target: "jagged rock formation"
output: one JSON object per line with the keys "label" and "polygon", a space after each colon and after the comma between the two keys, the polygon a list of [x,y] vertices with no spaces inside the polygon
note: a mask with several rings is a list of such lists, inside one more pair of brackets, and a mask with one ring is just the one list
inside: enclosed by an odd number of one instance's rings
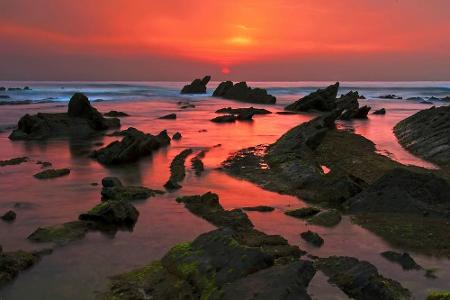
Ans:
{"label": "jagged rock formation", "polygon": [[207,85],[211,79],[211,76],[206,76],[202,79],[196,79],[191,82],[193,83],[184,86],[181,91],[181,94],[199,94],[206,93]]}
{"label": "jagged rock formation", "polygon": [[265,104],[276,104],[276,98],[268,93],[265,89],[257,88],[252,88],[248,86],[246,82],[241,82],[234,84],[230,81],[226,81],[221,83],[216,89],[213,94],[213,96],[218,97],[245,102]]}

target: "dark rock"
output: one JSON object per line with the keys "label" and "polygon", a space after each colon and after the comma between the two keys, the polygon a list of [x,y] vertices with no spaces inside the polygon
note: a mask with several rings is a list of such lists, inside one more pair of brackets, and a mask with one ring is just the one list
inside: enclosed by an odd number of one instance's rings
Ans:
{"label": "dark rock", "polygon": [[358,92],[356,91],[351,91],[345,95],[343,95],[339,98],[336,101],[336,108],[339,110],[356,110],[359,108],[359,104],[358,100],[360,97]]}
{"label": "dark rock", "polygon": [[10,99],[10,96],[6,95],[0,95],[0,99]]}
{"label": "dark rock", "polygon": [[18,91],[23,90],[21,88],[17,87],[11,87],[6,90],[11,91]]}
{"label": "dark rock", "polygon": [[27,86],[26,86],[22,89],[27,90],[31,90],[31,88]]}
{"label": "dark rock", "polygon": [[339,257],[334,256],[326,258],[322,258],[316,261],[316,267],[329,277],[329,282],[336,285],[351,298],[358,300],[376,300],[383,299],[388,300],[411,299],[410,292],[404,288],[397,282],[391,279],[386,278],[379,274],[375,266],[365,261],[361,261],[352,257]]}
{"label": "dark rock", "polygon": [[252,107],[246,108],[236,108],[226,107],[228,108],[223,108],[216,111],[216,113],[225,114],[239,115],[244,114],[249,114],[258,115],[271,114],[271,112],[265,109],[260,109]]}
{"label": "dark rock", "polygon": [[446,102],[450,101],[450,96],[445,96],[447,97],[441,98],[441,101],[445,101]]}
{"label": "dark rock", "polygon": [[245,207],[241,208],[245,211],[250,211],[267,212],[271,212],[275,210],[275,208],[273,207],[261,205],[259,206]]}
{"label": "dark rock", "polygon": [[185,149],[174,158],[171,163],[170,168],[170,174],[171,174],[169,179],[164,186],[166,189],[171,190],[180,189],[181,187],[182,186],[178,184],[185,178],[186,173],[185,166],[185,161],[188,156],[192,154],[193,150],[191,149]]}
{"label": "dark rock", "polygon": [[36,164],[41,165],[41,168],[47,168],[52,166],[52,163],[45,161],[37,161]]}
{"label": "dark rock", "polygon": [[70,169],[64,168],[62,169],[48,169],[35,174],[33,176],[38,179],[51,179],[68,175],[70,174]]}
{"label": "dark rock", "polygon": [[178,105],[181,109],[193,108],[197,107],[195,105],[187,101],[180,101],[177,103]]}
{"label": "dark rock", "polygon": [[206,93],[207,85],[211,79],[211,76],[206,76],[202,79],[197,79],[193,80],[191,84],[184,86],[181,91],[181,94],[199,94]]}
{"label": "dark rock", "polygon": [[421,97],[411,97],[407,98],[407,100],[421,101],[425,100]]}
{"label": "dark rock", "polygon": [[223,115],[221,116],[216,117],[210,120],[213,122],[218,123],[232,123],[236,121],[237,119],[238,118],[234,115]]}
{"label": "dark rock", "polygon": [[241,113],[237,115],[237,119],[241,121],[252,121],[253,119],[253,115],[255,115],[251,112],[241,112]]}
{"label": "dark rock", "polygon": [[340,223],[341,219],[342,219],[341,215],[338,210],[330,209],[332,210],[323,211],[315,215],[308,219],[308,222],[311,224],[328,227],[332,227],[335,226]]}
{"label": "dark rock", "polygon": [[429,293],[426,299],[427,300],[450,300],[450,292],[448,291],[433,291]]}
{"label": "dark rock", "polygon": [[400,168],[388,172],[365,190],[348,200],[346,204],[349,213],[390,213],[413,214],[421,216],[425,214],[436,216],[445,216],[450,209],[450,183],[446,180],[430,173],[420,173]]}
{"label": "dark rock", "polygon": [[322,237],[320,237],[320,235],[314,232],[310,231],[306,231],[306,232],[301,233],[301,236],[304,240],[317,247],[321,247],[323,245],[324,241]]}
{"label": "dark rock", "polygon": [[32,253],[23,251],[7,252],[2,252],[0,246],[0,288],[14,280],[19,274],[19,273],[28,269],[38,262],[40,259],[40,255],[37,253]]}
{"label": "dark rock", "polygon": [[373,112],[374,115],[385,115],[386,113],[386,112],[385,108],[380,108],[382,109],[379,109]]}
{"label": "dark rock", "polygon": [[181,133],[177,132],[172,136],[173,141],[174,140],[180,140],[182,137]]}
{"label": "dark rock", "polygon": [[384,99],[394,99],[401,100],[402,98],[403,97],[399,96],[393,94],[390,94],[386,95],[382,95],[377,98]]}
{"label": "dark rock", "polygon": [[404,270],[418,270],[422,269],[422,267],[416,263],[412,257],[407,253],[399,253],[392,251],[386,251],[381,253],[381,255],[390,261],[393,262],[400,264]]}
{"label": "dark rock", "polygon": [[172,114],[165,115],[161,117],[158,118],[160,119],[173,120],[177,118],[177,115],[174,113],[170,113]]}
{"label": "dark rock", "polygon": [[7,212],[2,216],[0,217],[1,219],[7,222],[11,222],[15,220],[16,218],[16,213],[13,211],[11,210]]}
{"label": "dark rock", "polygon": [[369,112],[371,109],[372,108],[368,106],[364,106],[353,110],[344,110],[340,116],[339,119],[343,120],[360,119],[367,119],[367,116]]}
{"label": "dark rock", "polygon": [[330,111],[336,108],[336,99],[339,87],[338,81],[337,83],[328,87],[324,89],[320,89],[308,95],[285,107],[285,110],[294,111],[307,111],[313,109],[321,111]]}
{"label": "dark rock", "polygon": [[22,163],[26,162],[30,159],[27,157],[16,157],[18,158],[14,158],[7,160],[0,160],[0,167],[8,166],[13,165],[18,165]]}
{"label": "dark rock", "polygon": [[301,208],[287,211],[286,210],[285,214],[290,216],[303,219],[304,218],[308,218],[313,216],[319,213],[320,211],[320,209],[313,207],[305,207]]}
{"label": "dark rock", "polygon": [[234,282],[224,288],[221,298],[223,300],[248,299],[257,300],[264,300],[268,299],[279,300],[284,300],[292,299],[302,300],[311,299],[307,292],[308,285],[315,273],[315,269],[312,262],[304,261],[298,261],[286,265],[276,266],[256,272]]}
{"label": "dark rock", "polygon": [[423,100],[419,102],[422,104],[433,104],[433,102],[428,100]]}
{"label": "dark rock", "polygon": [[154,190],[143,187],[137,186],[123,186],[119,179],[115,177],[105,177],[102,181],[103,188],[101,193],[102,195],[102,201],[129,201],[144,200],[148,198],[153,197],[159,194],[163,194],[163,191]]}
{"label": "dark rock", "polygon": [[441,99],[437,97],[431,96],[433,97],[431,97],[426,100],[431,101],[440,101]]}
{"label": "dark rock", "polygon": [[200,151],[196,156],[191,159],[192,168],[194,169],[196,175],[199,176],[203,173],[204,169],[205,169],[204,166],[202,159],[205,155],[206,151],[204,150],[202,151]]}
{"label": "dark rock", "polygon": [[75,221],[73,222],[68,222],[60,225],[56,225],[41,227],[35,230],[32,234],[28,236],[28,239],[34,242],[43,243],[48,243],[52,242],[58,245],[64,245],[70,242],[84,238],[89,229],[88,223],[81,221]]}
{"label": "dark rock", "polygon": [[137,221],[139,213],[133,205],[126,201],[107,201],[97,205],[88,212],[80,215],[79,218],[82,221],[86,221],[93,222],[97,226],[101,227],[105,226],[124,227],[130,227],[132,228]]}
{"label": "dark rock", "polygon": [[120,141],[116,141],[111,143],[105,147],[93,152],[92,157],[97,159],[101,163],[106,165],[127,163],[136,161],[142,157],[149,156],[156,150],[170,144],[170,138],[165,130],[160,133],[156,136],[150,134],[146,134],[134,128],[129,128],[125,131],[120,132],[125,137]]}
{"label": "dark rock", "polygon": [[27,114],[20,119],[18,123],[18,128],[12,132],[9,138],[13,140],[42,139],[60,136],[88,136],[100,131],[118,127],[120,126],[120,120],[113,118],[104,118],[95,108],[91,106],[87,97],[80,93],[75,93],[69,101],[68,109],[68,113],[40,113],[31,116]]}
{"label": "dark rock", "polygon": [[257,88],[252,88],[248,86],[246,82],[241,82],[234,84],[228,81],[226,82],[222,82],[213,93],[213,96],[220,97],[227,99],[235,100],[245,102],[267,104],[276,104],[276,98],[268,93],[265,89]]}
{"label": "dark rock", "polygon": [[397,137],[400,144],[408,150],[417,155],[425,159],[435,163],[444,168],[450,169],[450,106],[443,106],[439,107],[433,107],[429,109],[420,111],[400,122],[394,127],[394,132]]}
{"label": "dark rock", "polygon": [[126,117],[130,115],[128,114],[123,112],[112,110],[112,111],[105,113],[104,112],[104,116],[111,117]]}

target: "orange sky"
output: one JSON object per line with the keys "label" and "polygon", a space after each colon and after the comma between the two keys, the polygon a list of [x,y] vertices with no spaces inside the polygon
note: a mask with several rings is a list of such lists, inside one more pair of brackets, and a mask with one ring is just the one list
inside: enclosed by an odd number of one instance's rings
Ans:
{"label": "orange sky", "polygon": [[[368,80],[435,79],[450,80],[450,0],[245,0],[235,1],[163,0],[6,0],[0,2],[0,79],[101,79],[184,80],[195,74],[209,73],[218,78],[233,78],[246,76],[248,80],[302,80],[335,79]],[[396,68],[391,71],[382,68]]]}

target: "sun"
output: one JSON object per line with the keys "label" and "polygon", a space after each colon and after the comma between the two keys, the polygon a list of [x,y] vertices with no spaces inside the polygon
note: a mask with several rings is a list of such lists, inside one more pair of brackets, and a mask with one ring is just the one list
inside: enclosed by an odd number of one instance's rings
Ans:
{"label": "sun", "polygon": [[224,68],[223,66],[221,72],[224,74],[229,74],[231,71],[229,67],[224,66]]}

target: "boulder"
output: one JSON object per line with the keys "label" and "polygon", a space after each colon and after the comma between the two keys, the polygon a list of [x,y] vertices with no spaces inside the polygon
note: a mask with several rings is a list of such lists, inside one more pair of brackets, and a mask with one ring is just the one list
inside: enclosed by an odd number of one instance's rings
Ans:
{"label": "boulder", "polygon": [[339,118],[339,119],[343,120],[360,119],[367,119],[367,116],[369,112],[371,109],[371,107],[367,106],[362,106],[364,107],[359,107],[356,109],[347,109],[342,112]]}
{"label": "boulder", "polygon": [[212,119],[211,118],[211,122],[218,123],[234,123],[237,119],[238,118],[234,115],[224,115],[216,117]]}
{"label": "boulder", "polygon": [[398,263],[405,270],[418,270],[422,269],[422,267],[416,263],[412,257],[407,253],[400,253],[392,251],[386,251],[381,253],[382,256],[388,260],[392,262]]}
{"label": "boulder", "polygon": [[191,82],[191,84],[186,85],[182,88],[181,93],[182,94],[201,94],[206,93],[207,85],[211,79],[211,76],[206,76],[202,79],[196,79]]}
{"label": "boulder", "polygon": [[27,239],[39,243],[54,243],[57,245],[64,245],[70,242],[84,238],[89,229],[88,223],[81,221],[74,221],[58,225],[40,227],[30,234]]}
{"label": "boulder", "polygon": [[320,89],[308,95],[285,107],[285,110],[292,111],[307,111],[312,109],[322,111],[330,111],[336,108],[336,99],[339,87],[339,81],[337,83],[328,87],[324,89]]}
{"label": "boulder", "polygon": [[170,144],[170,138],[165,130],[155,136],[150,134],[146,134],[134,128],[130,128],[120,133],[125,137],[120,141],[116,141],[111,143],[105,147],[93,152],[92,157],[96,159],[101,163],[107,165],[128,163],[136,161],[143,157],[151,155],[156,150]]}
{"label": "boulder", "polygon": [[233,83],[229,81],[225,82],[222,82],[213,93],[213,96],[220,97],[227,99],[235,100],[245,102],[267,104],[276,104],[276,98],[268,93],[265,89],[257,88],[252,88],[248,86],[246,82],[240,82],[233,85]]}
{"label": "boulder", "polygon": [[172,136],[173,141],[174,140],[180,140],[182,137],[181,133],[177,132]]}
{"label": "boulder", "polygon": [[117,227],[128,227],[132,228],[137,221],[139,213],[133,205],[126,201],[106,201],[99,204],[86,213],[80,215],[79,218],[82,221],[88,221],[94,223],[95,227],[106,227],[110,226]]}
{"label": "boulder", "polygon": [[102,197],[102,201],[130,201],[143,200],[163,193],[162,191],[154,190],[145,187],[135,186],[123,186],[119,179],[115,177],[105,177],[102,181],[103,188],[101,192]]}
{"label": "boulder", "polygon": [[91,106],[87,97],[80,93],[75,93],[71,98],[68,105],[68,113],[39,113],[35,115],[31,115],[27,114],[20,119],[18,123],[18,128],[13,131],[9,137],[12,140],[19,140],[42,139],[61,136],[89,136],[95,133],[120,126],[120,120],[115,118],[104,118],[95,108]]}
{"label": "boulder", "polygon": [[359,104],[358,100],[360,97],[358,92],[356,91],[351,91],[345,95],[343,95],[339,98],[336,101],[336,108],[339,110],[356,110],[359,108]]}
{"label": "boulder", "polygon": [[386,113],[386,112],[385,108],[381,108],[381,109],[376,110],[372,113],[375,115],[385,115]]}
{"label": "boulder", "polygon": [[36,179],[51,179],[68,175],[70,174],[70,169],[64,168],[62,169],[48,169],[40,172],[33,175]]}
{"label": "boulder", "polygon": [[417,155],[436,164],[445,169],[450,169],[450,106],[440,106],[420,111],[413,115],[399,122],[394,128],[394,132],[400,144],[408,150]]}
{"label": "boulder", "polygon": [[308,223],[321,226],[327,227],[331,227],[335,226],[340,223],[341,219],[342,219],[341,215],[338,211],[334,209],[330,209],[330,210],[323,211],[313,216],[308,219]]}
{"label": "boulder", "polygon": [[9,283],[15,279],[19,274],[21,272],[32,267],[34,265],[40,260],[41,255],[37,252],[27,252],[23,251],[7,252],[3,252],[0,246],[0,289],[5,285]]}
{"label": "boulder", "polygon": [[303,239],[309,243],[317,247],[321,247],[323,245],[324,241],[322,237],[320,237],[320,235],[314,232],[310,231],[307,231],[300,234]]}
{"label": "boulder", "polygon": [[0,217],[3,220],[7,222],[11,222],[15,220],[16,218],[16,213],[14,211],[10,210],[9,211],[5,213],[5,214]]}
{"label": "boulder", "polygon": [[286,215],[302,219],[311,217],[319,213],[321,210],[315,207],[305,207],[301,208],[292,210],[289,210],[285,212]]}
{"label": "boulder", "polygon": [[161,117],[159,117],[159,119],[172,120],[176,119],[177,117],[178,116],[174,113],[170,113],[172,114],[168,114]]}

